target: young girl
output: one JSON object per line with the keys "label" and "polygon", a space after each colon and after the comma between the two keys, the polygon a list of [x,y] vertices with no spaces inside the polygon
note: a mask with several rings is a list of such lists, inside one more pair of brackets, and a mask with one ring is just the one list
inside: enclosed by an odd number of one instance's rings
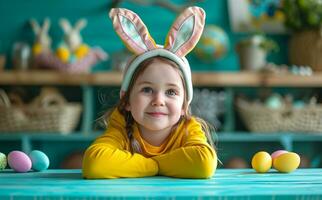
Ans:
{"label": "young girl", "polygon": [[126,9],[112,9],[110,13],[116,31],[127,46],[136,56],[128,65],[124,73],[120,96],[120,102],[107,118],[107,129],[105,133],[94,141],[92,145],[86,150],[83,163],[83,178],[105,178],[140,177],[160,175],[183,178],[208,178],[212,176],[217,166],[217,158],[210,135],[210,130],[204,121],[190,115],[189,107],[193,94],[190,66],[184,56],[193,48],[198,41],[203,30],[205,15],[203,9],[196,7],[189,7],[176,20],[169,32],[164,47],[157,45],[150,36],[144,24],[136,14]]}

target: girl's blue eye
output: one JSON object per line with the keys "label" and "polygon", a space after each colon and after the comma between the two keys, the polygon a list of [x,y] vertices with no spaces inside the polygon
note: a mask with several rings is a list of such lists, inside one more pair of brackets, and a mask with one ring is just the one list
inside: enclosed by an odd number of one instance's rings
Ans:
{"label": "girl's blue eye", "polygon": [[144,93],[152,93],[153,92],[152,88],[148,87],[144,87],[144,89],[143,87],[141,91]]}
{"label": "girl's blue eye", "polygon": [[170,89],[166,91],[166,94],[170,96],[174,96],[178,94],[177,93],[175,90],[171,89]]}

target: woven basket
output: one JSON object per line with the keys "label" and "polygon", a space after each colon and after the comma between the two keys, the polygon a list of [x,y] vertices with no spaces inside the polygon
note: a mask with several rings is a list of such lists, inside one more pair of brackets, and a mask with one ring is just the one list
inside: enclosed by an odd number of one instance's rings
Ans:
{"label": "woven basket", "polygon": [[0,90],[0,132],[45,132],[58,132],[62,134],[68,134],[75,129],[79,121],[80,116],[82,108],[80,103],[67,103],[65,99],[60,95],[54,94],[56,95],[47,96],[41,100],[40,104],[20,105],[12,105],[6,93],[2,90]]}
{"label": "woven basket", "polygon": [[107,53],[105,53],[102,49],[98,48],[94,48],[89,51],[89,53],[85,57],[72,63],[65,63],[60,60],[55,54],[49,53],[42,53],[34,57],[34,65],[41,68],[50,69],[71,73],[86,73],[90,72],[92,67],[97,63],[100,61],[105,61],[108,57]]}
{"label": "woven basket", "polygon": [[322,133],[322,105],[310,105],[303,108],[288,108],[274,109],[266,107],[264,104],[258,103],[251,103],[246,101],[242,99],[237,99],[236,105],[239,113],[244,123],[248,129],[252,132],[264,133],[275,132],[289,132],[312,133]]}

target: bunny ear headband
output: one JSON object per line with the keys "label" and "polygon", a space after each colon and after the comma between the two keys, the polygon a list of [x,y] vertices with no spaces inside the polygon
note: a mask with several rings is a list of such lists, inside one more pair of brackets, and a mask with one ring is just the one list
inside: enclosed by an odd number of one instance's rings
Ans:
{"label": "bunny ear headband", "polygon": [[140,63],[147,59],[158,56],[167,58],[175,62],[179,67],[183,74],[187,92],[188,102],[189,104],[191,102],[193,95],[193,91],[190,66],[187,60],[184,56],[188,54],[194,47],[197,43],[203,31],[205,20],[205,13],[203,9],[199,7],[188,7],[180,14],[174,22],[169,31],[164,46],[157,45],[150,35],[146,26],[137,14],[129,10],[121,8],[112,8],[109,14],[115,30],[129,50],[137,56],[128,64],[128,65],[124,73],[121,89],[121,97],[128,88],[133,75]]}

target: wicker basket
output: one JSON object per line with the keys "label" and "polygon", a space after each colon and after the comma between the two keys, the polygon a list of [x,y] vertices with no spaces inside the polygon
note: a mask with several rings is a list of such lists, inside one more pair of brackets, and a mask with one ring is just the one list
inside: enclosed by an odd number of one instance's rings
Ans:
{"label": "wicker basket", "polygon": [[46,53],[42,53],[34,57],[34,65],[41,68],[50,69],[71,73],[87,73],[91,71],[91,67],[92,67],[97,63],[100,61],[105,61],[108,57],[107,53],[105,53],[102,49],[98,48],[94,48],[89,51],[89,53],[85,57],[72,63],[65,63],[60,60],[56,55],[51,53],[47,54]]}
{"label": "wicker basket", "polygon": [[264,133],[275,132],[289,132],[312,133],[322,133],[322,105],[310,105],[303,108],[288,108],[274,109],[268,108],[264,105],[260,103],[251,103],[246,101],[242,99],[237,99],[236,105],[239,113],[244,123],[248,129],[252,132]]}
{"label": "wicker basket", "polygon": [[61,95],[57,94],[45,96],[45,98],[37,99],[38,103],[36,105],[35,103],[26,105],[12,105],[6,93],[2,90],[0,90],[0,132],[45,132],[58,132],[62,134],[67,134],[74,130],[77,125],[78,124],[82,108],[80,103],[67,103],[65,99]]}

